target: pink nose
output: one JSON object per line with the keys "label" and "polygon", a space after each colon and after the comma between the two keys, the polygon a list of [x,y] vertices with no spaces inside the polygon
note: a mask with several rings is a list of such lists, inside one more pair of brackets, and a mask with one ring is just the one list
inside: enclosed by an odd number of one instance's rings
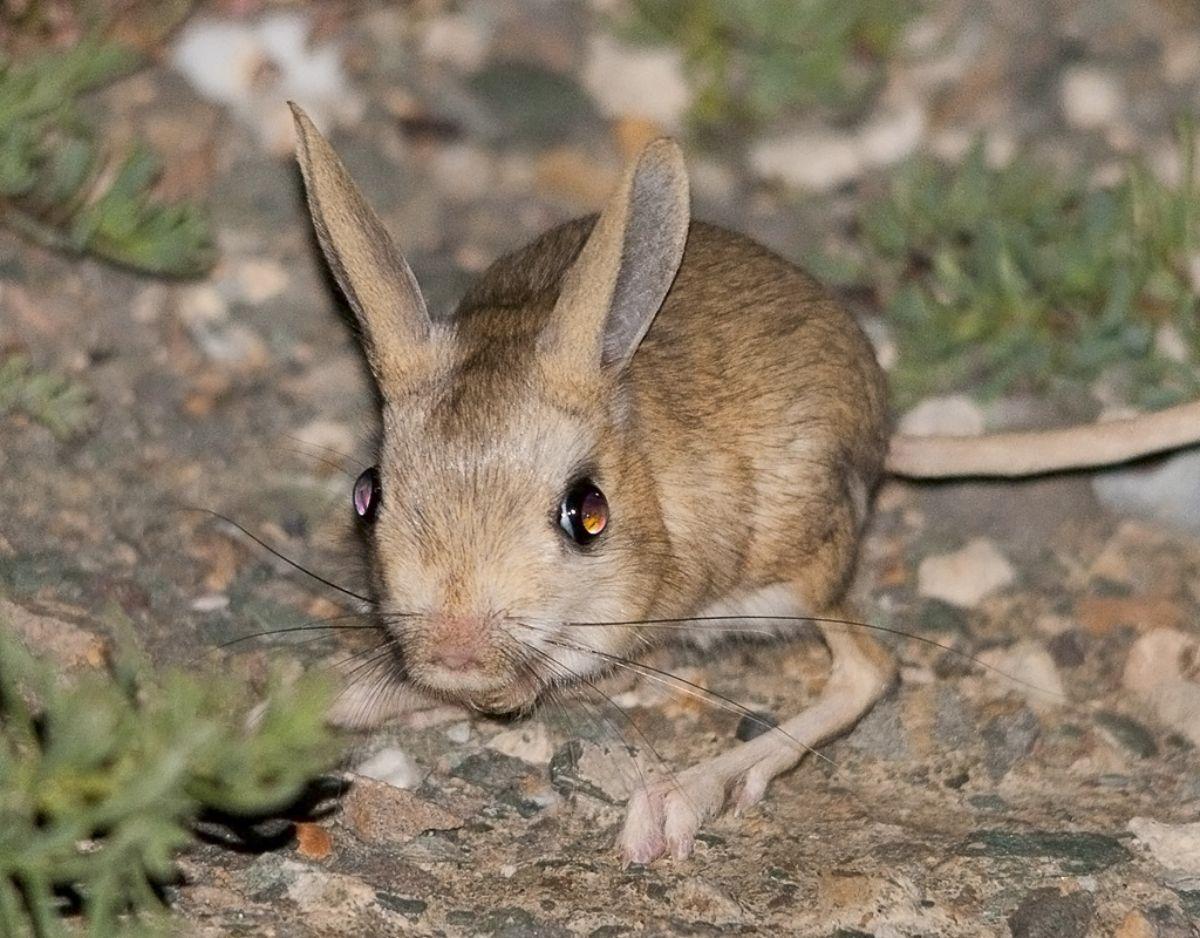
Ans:
{"label": "pink nose", "polygon": [[462,671],[479,667],[483,648],[486,642],[486,621],[480,617],[464,615],[440,615],[433,620],[433,631],[429,659],[432,664],[456,671]]}

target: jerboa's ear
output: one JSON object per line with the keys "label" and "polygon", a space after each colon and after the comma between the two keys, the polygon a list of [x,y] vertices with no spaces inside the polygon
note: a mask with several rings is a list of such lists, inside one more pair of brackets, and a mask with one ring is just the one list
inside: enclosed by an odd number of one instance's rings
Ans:
{"label": "jerboa's ear", "polygon": [[654,319],[678,271],[689,227],[689,187],[682,154],[674,141],[664,138],[652,141],[626,171],[618,189],[605,206],[581,252],[565,276],[545,339],[547,353],[569,367],[594,370],[598,367],[619,369],[628,363]]}
{"label": "jerboa's ear", "polygon": [[361,330],[367,359],[385,396],[410,375],[416,359],[422,354],[430,329],[430,320],[415,277],[375,212],[370,208],[333,149],[300,107],[290,102],[297,134],[297,156],[302,172],[314,228],[328,265],[356,316]]}

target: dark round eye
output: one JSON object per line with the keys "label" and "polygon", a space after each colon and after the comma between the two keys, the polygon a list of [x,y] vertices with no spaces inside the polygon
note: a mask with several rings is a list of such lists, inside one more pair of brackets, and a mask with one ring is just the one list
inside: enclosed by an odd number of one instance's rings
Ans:
{"label": "dark round eye", "polygon": [[560,507],[559,523],[564,532],[578,544],[583,545],[590,543],[607,528],[609,517],[609,510],[606,497],[591,481],[585,479],[574,484],[564,498]]}
{"label": "dark round eye", "polygon": [[378,471],[376,467],[370,467],[362,472],[355,481],[352,491],[352,501],[355,512],[358,518],[368,523],[373,521],[378,508],[381,494],[381,489]]}

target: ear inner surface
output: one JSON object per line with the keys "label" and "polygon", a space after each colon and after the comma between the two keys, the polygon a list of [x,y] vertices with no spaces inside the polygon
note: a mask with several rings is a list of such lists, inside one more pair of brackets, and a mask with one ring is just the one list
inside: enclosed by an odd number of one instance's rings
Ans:
{"label": "ear inner surface", "polygon": [[566,274],[554,314],[550,337],[554,351],[581,367],[611,366],[620,367],[627,363],[650,326],[677,273],[685,245],[689,223],[688,182],[682,156],[675,142],[663,138],[648,145],[605,207],[574,265]]}
{"label": "ear inner surface", "polygon": [[374,211],[369,206],[330,145],[300,107],[291,104],[298,137],[297,154],[305,184],[313,224],[330,269],[353,310],[361,328],[368,361],[385,393],[391,383],[404,381],[430,332],[430,320],[414,274]]}

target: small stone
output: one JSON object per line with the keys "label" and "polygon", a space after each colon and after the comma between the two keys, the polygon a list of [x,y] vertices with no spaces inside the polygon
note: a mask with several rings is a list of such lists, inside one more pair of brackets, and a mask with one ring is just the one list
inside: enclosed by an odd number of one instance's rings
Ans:
{"label": "small stone", "polygon": [[1183,624],[1185,617],[1183,609],[1171,599],[1141,595],[1125,596],[1090,595],[1082,597],[1077,601],[1074,609],[1075,615],[1087,634],[1100,637],[1110,634],[1118,629],[1126,628],[1141,632],[1157,628],[1171,628]]}
{"label": "small stone", "polygon": [[729,894],[712,883],[698,877],[686,877],[670,893],[671,906],[673,910],[684,915],[686,920],[705,922],[718,928],[732,926],[753,921],[754,917]]}
{"label": "small stone", "polygon": [[1124,109],[1124,97],[1117,79],[1108,72],[1088,67],[1071,68],[1064,74],[1060,86],[1060,102],[1065,116],[1069,123],[1080,129],[1101,129],[1113,125],[1121,116]]}
{"label": "small stone", "polygon": [[198,597],[191,602],[190,607],[193,611],[202,612],[214,612],[226,609],[230,604],[230,600],[229,595],[219,594],[209,594]]}
{"label": "small stone", "polygon": [[364,776],[352,776],[351,789],[342,801],[342,816],[346,824],[365,842],[375,844],[385,843],[394,844],[406,843],[424,832],[434,830],[451,830],[462,826],[462,820],[444,809],[407,791]]}
{"label": "small stone", "polygon": [[1144,465],[1110,470],[1096,474],[1092,480],[1093,491],[1104,506],[1117,514],[1145,518],[1195,533],[1200,533],[1200,501],[1195,498],[1196,491],[1200,489],[1200,450],[1184,450]]}
{"label": "small stone", "polygon": [[760,178],[779,181],[792,188],[820,192],[831,191],[858,177],[863,172],[864,162],[854,135],[823,130],[815,130],[762,140],[753,146],[749,154],[750,166]]}
{"label": "small stone", "polygon": [[1158,938],[1158,929],[1140,912],[1135,910],[1130,912],[1124,919],[1113,934],[1113,938]]}
{"label": "small stone", "polygon": [[184,288],[177,296],[176,309],[181,320],[189,327],[203,326],[223,322],[228,319],[228,305],[219,291],[208,283]]}
{"label": "small stone", "polygon": [[670,133],[682,129],[684,115],[691,103],[691,91],[685,76],[682,56],[678,49],[666,46],[642,47],[626,45],[601,31],[592,36],[582,80],[602,112],[611,117],[635,117],[647,119]]}
{"label": "small stone", "polygon": [[1123,675],[1123,684],[1153,709],[1159,719],[1200,747],[1200,684],[1195,680],[1200,663],[1200,641],[1180,631],[1169,629],[1156,629],[1138,639],[1130,651]]}
{"label": "small stone", "polygon": [[[1085,659],[1085,652],[1078,632],[1074,629],[1068,629],[1055,634],[1047,643],[1047,648],[1055,664],[1061,668],[1074,668],[1082,665]],[[1039,620],[1039,626],[1043,620]]]}
{"label": "small stone", "polygon": [[983,761],[990,776],[997,781],[1002,778],[1023,758],[1031,751],[1040,734],[1040,725],[1035,714],[1029,709],[1023,707],[1015,713],[997,717],[983,727],[981,734],[987,748]]}
{"label": "small stone", "polygon": [[332,853],[332,838],[326,829],[318,824],[306,822],[300,822],[295,825],[295,831],[298,852],[306,858],[316,860],[324,860]]}
{"label": "small stone", "polygon": [[1034,889],[1026,895],[1017,908],[1008,919],[1013,938],[1086,938],[1094,915],[1095,901],[1091,895],[1083,891],[1062,895],[1056,887]]}
{"label": "small stone", "polygon": [[310,917],[309,924],[328,934],[327,929],[335,929],[340,933],[345,933],[349,924],[346,920],[347,915],[372,907],[376,904],[375,889],[363,881],[351,876],[304,868],[295,874],[295,878],[287,888],[286,895]]}
{"label": "small stone", "polygon": [[421,53],[429,60],[450,66],[464,72],[473,72],[482,65],[486,57],[490,38],[487,27],[487,18],[459,13],[433,17],[426,22],[421,44]]}
{"label": "small stone", "polygon": [[449,741],[458,745],[466,744],[470,740],[471,734],[471,724],[465,720],[451,725],[444,730],[444,734]]}
{"label": "small stone", "polygon": [[288,275],[282,265],[275,260],[264,258],[247,259],[238,265],[236,275],[240,295],[246,302],[257,305],[281,295],[288,285]]}
{"label": "small stone", "polygon": [[1200,822],[1181,824],[1169,824],[1145,817],[1133,817],[1128,824],[1128,828],[1159,864],[1166,868],[1173,888],[1182,889],[1200,889]]}
{"label": "small stone", "polygon": [[993,670],[988,674],[1022,694],[1032,705],[1061,705],[1066,702],[1065,689],[1054,661],[1049,652],[1036,641],[1022,641],[1011,647],[990,649],[979,655],[979,660]]}
{"label": "small stone", "polygon": [[106,643],[102,638],[72,624],[52,617],[35,614],[14,603],[0,598],[0,627],[13,632],[35,655],[44,656],[65,670],[100,666],[105,661]]}
{"label": "small stone", "polygon": [[419,788],[426,774],[407,752],[399,748],[389,747],[379,751],[358,766],[355,770],[357,774],[383,782],[400,789],[409,790]]}
{"label": "small stone", "polygon": [[502,754],[536,765],[548,765],[556,749],[547,726],[540,721],[526,723],[495,735],[485,744],[490,748]]}
{"label": "small stone", "polygon": [[971,608],[979,604],[982,600],[1012,583],[1016,574],[1008,561],[989,540],[977,537],[957,552],[927,557],[922,560],[918,569],[918,591],[921,596],[938,599],[963,608]]}
{"label": "small stone", "polygon": [[[1096,873],[1128,860],[1130,854],[1115,838],[1102,834],[1084,831],[1070,832],[1047,831],[1018,832],[1007,830],[980,830],[973,833],[956,851],[961,856],[1001,858],[1039,858],[1054,861],[1064,874],[1085,875]],[[998,810],[1011,810],[1002,801]]]}
{"label": "small stone", "polygon": [[742,716],[737,725],[735,735],[738,740],[746,742],[758,737],[779,725],[778,719],[770,713],[763,711],[753,711]]}
{"label": "small stone", "polygon": [[984,433],[985,423],[983,411],[972,399],[961,394],[926,399],[904,414],[898,425],[899,432],[914,436],[944,435],[949,436],[975,436]]}
{"label": "small stone", "polygon": [[1096,723],[1115,744],[1141,758],[1151,758],[1158,754],[1158,747],[1151,732],[1130,717],[1108,711],[1103,711],[1095,715]]}

